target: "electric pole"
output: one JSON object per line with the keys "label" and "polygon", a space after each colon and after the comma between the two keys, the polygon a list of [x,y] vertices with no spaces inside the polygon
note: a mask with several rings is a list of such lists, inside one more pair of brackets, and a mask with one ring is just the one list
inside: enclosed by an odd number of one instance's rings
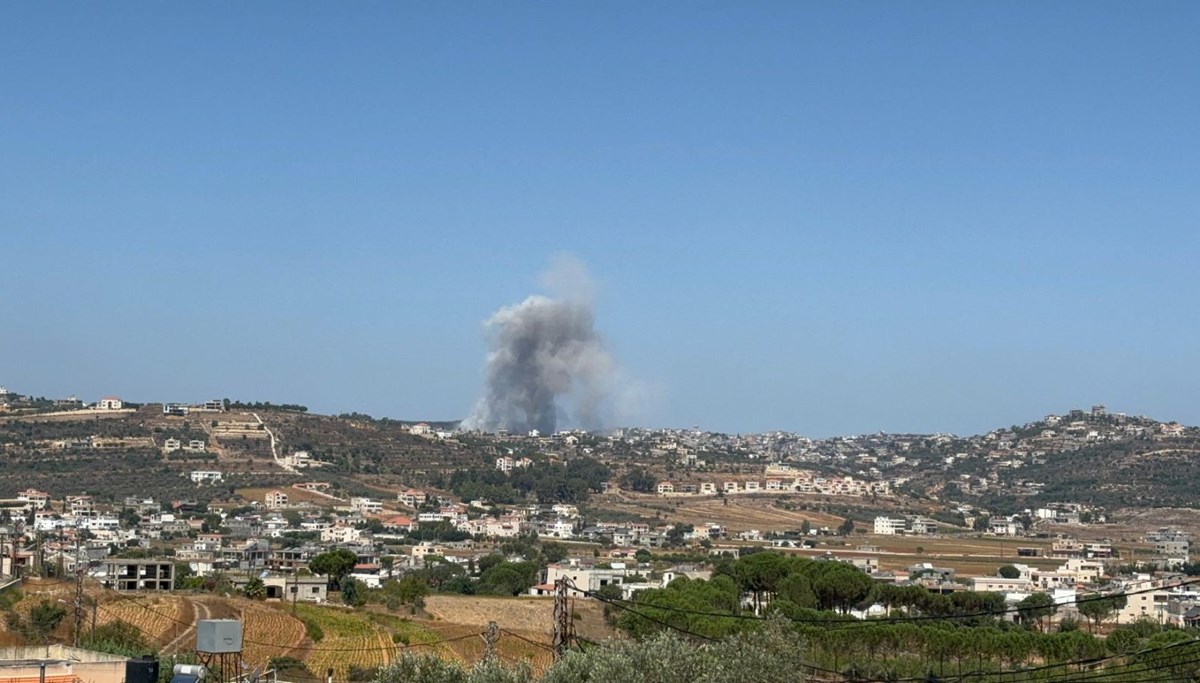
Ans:
{"label": "electric pole", "polygon": [[553,637],[552,642],[555,660],[560,659],[568,649],[570,642],[570,616],[568,592],[568,580],[565,576],[557,579],[555,583],[555,597],[553,617],[554,623]]}
{"label": "electric pole", "polygon": [[483,659],[484,663],[489,664],[493,663],[497,655],[496,650],[496,645],[499,635],[499,628],[497,622],[490,620],[482,637],[485,645],[485,650]]}
{"label": "electric pole", "polygon": [[78,648],[84,615],[84,579],[87,563],[84,561],[79,530],[76,529],[75,539],[76,545],[75,570],[75,590],[73,644]]}

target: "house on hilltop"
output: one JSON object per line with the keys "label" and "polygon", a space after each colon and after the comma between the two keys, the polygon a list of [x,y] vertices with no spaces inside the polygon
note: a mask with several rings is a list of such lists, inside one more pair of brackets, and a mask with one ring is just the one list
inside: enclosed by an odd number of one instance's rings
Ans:
{"label": "house on hilltop", "polygon": [[109,396],[101,399],[97,404],[97,408],[100,410],[121,410],[123,407],[123,401],[119,398],[115,396]]}

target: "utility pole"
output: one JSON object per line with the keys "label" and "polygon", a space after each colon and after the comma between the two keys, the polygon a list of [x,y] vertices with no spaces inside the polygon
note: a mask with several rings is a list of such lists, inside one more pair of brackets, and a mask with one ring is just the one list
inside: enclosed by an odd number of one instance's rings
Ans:
{"label": "utility pole", "polygon": [[499,628],[497,622],[490,620],[482,636],[485,646],[485,650],[483,658],[484,663],[489,664],[493,663],[496,657],[496,645],[499,635]]}
{"label": "utility pole", "polygon": [[74,646],[78,648],[84,615],[84,577],[87,564],[84,560],[79,530],[76,528],[75,540],[76,544],[75,571],[75,592],[73,642]]}
{"label": "utility pole", "polygon": [[561,659],[569,647],[570,635],[570,620],[568,590],[568,579],[564,576],[557,579],[555,583],[555,598],[553,615],[554,621],[553,637],[552,642],[555,660]]}

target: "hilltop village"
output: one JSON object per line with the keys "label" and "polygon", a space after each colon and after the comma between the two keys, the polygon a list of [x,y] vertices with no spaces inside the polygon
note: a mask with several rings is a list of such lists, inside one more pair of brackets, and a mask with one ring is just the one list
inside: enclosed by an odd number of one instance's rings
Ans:
{"label": "hilltop village", "polygon": [[[361,415],[310,416],[303,406],[221,400],[133,404],[112,395],[93,402],[37,398],[0,392],[0,452],[6,472],[0,493],[0,586],[22,585],[35,597],[42,582],[83,581],[110,596],[172,595],[196,612],[214,595],[286,605],[347,606],[430,618],[451,599],[519,598],[549,607],[564,586],[606,610],[594,626],[597,636],[646,629],[646,622],[611,611],[636,605],[697,605],[761,616],[794,609],[833,609],[858,620],[885,616],[902,603],[910,613],[982,605],[1010,624],[1037,623],[1040,630],[1089,619],[1101,631],[1147,624],[1185,628],[1200,622],[1200,595],[1189,576],[1200,572],[1189,556],[1198,518],[1179,506],[1168,511],[1153,504],[1179,497],[1180,480],[1196,454],[1196,428],[1107,412],[1101,405],[975,436],[889,434],[813,439],[784,432],[732,435],[685,429],[510,434],[460,430],[453,423],[403,422]],[[803,590],[752,578],[769,563],[776,576],[811,573]],[[732,604],[689,595],[701,585],[732,591]]]}

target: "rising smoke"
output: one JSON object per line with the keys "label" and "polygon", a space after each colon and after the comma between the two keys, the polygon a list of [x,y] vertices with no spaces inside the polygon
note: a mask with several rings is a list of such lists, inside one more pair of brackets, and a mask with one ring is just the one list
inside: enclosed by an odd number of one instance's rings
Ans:
{"label": "rising smoke", "polygon": [[462,423],[465,428],[492,431],[504,429],[514,433],[524,433],[534,429],[548,435],[564,424],[598,430],[612,409],[614,389],[619,373],[618,367],[595,328],[593,310],[594,288],[582,263],[569,255],[559,255],[541,281],[554,296],[530,296],[521,303],[501,308],[484,323],[489,349],[486,365],[485,394],[469,418]]}

